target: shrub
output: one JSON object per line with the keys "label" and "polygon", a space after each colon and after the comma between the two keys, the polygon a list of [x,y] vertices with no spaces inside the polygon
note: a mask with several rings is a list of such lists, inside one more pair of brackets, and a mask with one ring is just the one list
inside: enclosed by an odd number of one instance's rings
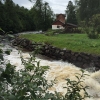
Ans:
{"label": "shrub", "polygon": [[51,36],[62,33],[65,31],[61,29],[51,30],[50,28],[45,34],[45,35],[50,36]]}
{"label": "shrub", "polygon": [[[84,83],[84,77],[88,74],[84,74],[84,72],[85,71],[81,70],[82,73],[78,75],[76,75],[76,77],[78,81],[74,81],[69,79],[66,79],[67,83],[67,87],[64,88],[67,88],[67,92],[65,96],[65,98],[68,98],[65,100],[83,100],[87,97],[89,97],[88,92],[87,94],[86,89],[89,87],[87,86],[83,86],[82,83]],[[84,91],[84,96],[82,97],[80,93],[80,91]]]}
{"label": "shrub", "polygon": [[100,28],[100,14],[95,14],[97,15],[94,15],[90,18],[88,22],[85,22],[85,31],[90,39],[95,39],[99,38]]}
{"label": "shrub", "polygon": [[99,34],[98,34],[97,30],[93,29],[92,27],[91,29],[87,29],[86,32],[89,38],[92,39],[98,39],[99,38]]}

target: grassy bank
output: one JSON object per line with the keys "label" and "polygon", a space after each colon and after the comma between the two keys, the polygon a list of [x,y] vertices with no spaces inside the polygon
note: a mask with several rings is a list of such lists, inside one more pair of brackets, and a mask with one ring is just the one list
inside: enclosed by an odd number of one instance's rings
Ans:
{"label": "grassy bank", "polygon": [[21,35],[21,37],[29,39],[29,40],[38,42],[43,43],[43,42],[48,43],[52,45],[63,49],[64,48],[69,49],[67,50],[71,50],[77,52],[83,52],[95,54],[99,54],[100,56],[100,39],[89,39],[86,34],[59,34],[51,36],[47,36],[43,34],[23,34],[25,35]]}

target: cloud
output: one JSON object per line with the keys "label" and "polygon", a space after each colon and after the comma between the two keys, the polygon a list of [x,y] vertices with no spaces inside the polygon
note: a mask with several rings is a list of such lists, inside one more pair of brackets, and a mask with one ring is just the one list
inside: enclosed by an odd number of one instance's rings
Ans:
{"label": "cloud", "polygon": [[34,5],[28,0],[13,0],[14,3],[20,5],[18,6],[23,6],[28,9],[29,9]]}
{"label": "cloud", "polygon": [[32,8],[33,4],[29,2],[25,3],[23,3],[19,6],[24,6],[25,8],[30,9]]}
{"label": "cloud", "polygon": [[[55,14],[61,13],[65,13],[66,8],[68,4],[69,0],[43,0],[43,2],[48,2],[50,6]],[[33,3],[32,3],[28,0],[13,0],[13,2],[20,5],[20,6],[24,6],[26,8],[30,9],[33,5]],[[72,1],[74,0],[70,0]]]}
{"label": "cloud", "polygon": [[58,13],[56,14],[61,13],[65,13],[66,8],[68,4],[68,1],[70,0],[48,0],[49,4],[54,12],[54,13]]}

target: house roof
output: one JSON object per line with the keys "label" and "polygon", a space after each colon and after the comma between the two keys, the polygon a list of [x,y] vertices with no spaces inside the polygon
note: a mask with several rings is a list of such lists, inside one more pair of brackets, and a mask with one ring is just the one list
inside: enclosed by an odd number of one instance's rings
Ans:
{"label": "house roof", "polygon": [[53,22],[52,25],[62,25],[63,27],[64,23],[59,20],[57,20]]}
{"label": "house roof", "polygon": [[65,27],[68,26],[76,28],[79,26],[76,25],[71,23],[67,23],[64,25]]}

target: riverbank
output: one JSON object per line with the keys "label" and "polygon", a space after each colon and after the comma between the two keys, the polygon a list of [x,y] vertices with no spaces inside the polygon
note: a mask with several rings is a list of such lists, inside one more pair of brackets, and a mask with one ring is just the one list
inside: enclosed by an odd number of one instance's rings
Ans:
{"label": "riverbank", "polygon": [[56,60],[61,60],[66,61],[75,65],[78,67],[83,68],[81,69],[85,69],[87,68],[92,69],[92,68],[96,70],[99,70],[100,68],[100,56],[98,56],[94,55],[81,52],[82,53],[78,52],[74,52],[70,50],[62,49],[60,49],[51,45],[47,44],[38,43],[30,41],[30,40],[18,37],[16,38],[15,39],[12,44],[16,46],[18,46],[30,51],[33,51],[37,49],[37,47],[39,51],[40,49],[40,52],[39,53],[46,56]]}
{"label": "riverbank", "polygon": [[49,44],[53,46],[58,48],[62,49],[66,48],[64,49],[70,50],[74,52],[82,52],[90,54],[99,55],[100,55],[100,39],[89,39],[87,35],[88,34],[59,34],[49,35],[49,36],[45,34],[47,33],[41,34],[33,34],[29,33],[31,34],[21,34],[20,37],[25,38],[31,41],[39,43],[44,43]]}
{"label": "riverbank", "polygon": [[[40,66],[50,66],[50,69],[45,73],[45,77],[48,81],[49,83],[51,80],[55,80],[55,83],[52,88],[49,89],[50,92],[54,93],[54,91],[60,92],[59,93],[64,95],[66,92],[66,88],[62,88],[65,86],[66,86],[66,80],[64,79],[70,78],[68,79],[75,80],[76,80],[75,75],[77,73],[81,74],[79,73],[81,73],[80,68],[77,67],[70,63],[64,62],[60,60],[54,60],[50,61],[46,59],[41,59],[37,57],[36,56],[36,60],[39,61],[40,61]],[[99,100],[100,98],[100,71],[98,71],[91,73],[87,71],[85,71],[85,74],[87,74],[90,76],[84,77],[84,85],[89,86],[89,88],[87,90],[88,94],[92,97],[84,99],[87,100]],[[5,49],[12,49],[12,51],[10,55],[6,56],[6,59],[10,61],[10,63],[16,66],[17,66],[17,67],[16,71],[17,70],[23,69],[23,67],[21,63],[20,54],[19,54],[17,49],[10,47],[6,45],[5,44]],[[30,57],[29,52],[22,52],[22,54],[23,58],[27,60]],[[81,90],[81,95],[85,94],[82,91]]]}

